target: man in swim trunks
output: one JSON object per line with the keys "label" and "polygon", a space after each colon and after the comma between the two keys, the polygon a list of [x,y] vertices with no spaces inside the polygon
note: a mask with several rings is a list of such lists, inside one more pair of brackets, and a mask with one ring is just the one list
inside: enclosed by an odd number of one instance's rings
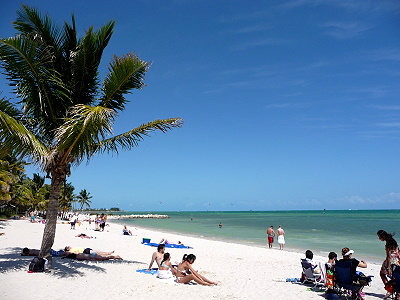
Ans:
{"label": "man in swim trunks", "polygon": [[157,248],[157,252],[155,252],[153,253],[151,261],[149,266],[148,271],[150,271],[155,260],[158,266],[160,266],[161,262],[162,262],[165,250],[165,245],[163,244],[159,244]]}
{"label": "man in swim trunks", "polygon": [[280,224],[279,227],[277,231],[278,241],[278,242],[280,246],[280,250],[283,250],[284,248],[285,241],[284,237],[285,233]]}
{"label": "man in swim trunks", "polygon": [[271,250],[272,246],[272,245],[274,241],[275,232],[274,231],[273,226],[270,226],[270,228],[268,228],[266,232],[268,236],[268,245]]}

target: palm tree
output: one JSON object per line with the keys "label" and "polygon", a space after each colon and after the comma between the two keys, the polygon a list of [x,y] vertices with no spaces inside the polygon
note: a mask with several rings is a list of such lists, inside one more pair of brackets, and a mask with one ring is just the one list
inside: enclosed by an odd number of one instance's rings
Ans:
{"label": "palm tree", "polygon": [[80,210],[81,208],[82,211],[84,206],[90,207],[91,200],[90,202],[89,198],[90,199],[94,197],[89,195],[91,194],[87,192],[86,189],[82,189],[79,194],[76,198],[77,198],[77,201],[81,206]]}
{"label": "palm tree", "polygon": [[56,26],[48,15],[42,16],[36,9],[23,5],[17,16],[14,26],[19,33],[13,37],[0,39],[0,63],[22,106],[21,110],[8,100],[0,99],[0,153],[14,150],[19,157],[24,157],[36,164],[52,179],[47,214],[47,219],[39,255],[48,259],[51,267],[50,249],[54,242],[60,192],[63,183],[70,174],[72,165],[77,165],[99,153],[118,153],[119,148],[130,150],[152,132],[158,130],[165,132],[173,128],[182,127],[183,119],[177,118],[151,121],[122,134],[113,135],[112,125],[119,112],[124,110],[128,100],[125,96],[135,89],[141,89],[144,85],[144,77],[150,65],[132,53],[118,57],[114,56],[108,67],[108,71],[101,84],[98,69],[104,49],[112,36],[115,21],[110,21],[96,31],[91,26],[82,38],[78,38],[73,14],[71,24],[65,22],[63,26]]}

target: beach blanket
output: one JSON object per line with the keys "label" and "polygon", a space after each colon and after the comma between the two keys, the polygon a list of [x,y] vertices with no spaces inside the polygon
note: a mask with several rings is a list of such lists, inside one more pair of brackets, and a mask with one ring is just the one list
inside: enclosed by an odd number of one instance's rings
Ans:
{"label": "beach blanket", "polygon": [[157,274],[158,268],[152,268],[149,272],[148,269],[142,269],[136,270],[136,272],[148,274],[155,275]]}
{"label": "beach blanket", "polygon": [[[181,244],[164,244],[166,248],[178,248],[189,249],[193,249],[192,247],[183,245]],[[157,243],[142,243],[142,244],[153,247],[158,247],[159,244]]]}

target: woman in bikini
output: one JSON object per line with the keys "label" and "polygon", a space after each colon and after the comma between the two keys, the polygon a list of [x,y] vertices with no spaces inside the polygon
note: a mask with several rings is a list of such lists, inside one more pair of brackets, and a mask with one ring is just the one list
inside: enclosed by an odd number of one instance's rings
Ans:
{"label": "woman in bikini", "polygon": [[201,284],[210,285],[216,285],[218,284],[214,282],[209,280],[200,274],[192,268],[192,265],[197,257],[193,254],[186,255],[186,253],[183,257],[182,261],[178,266],[178,277],[180,272],[180,274],[188,274],[185,276],[189,276],[193,275],[198,280],[194,279],[197,283],[198,282],[197,280],[201,281]]}
{"label": "woman in bikini", "polygon": [[174,268],[170,261],[171,257],[169,253],[164,253],[163,259],[159,267],[158,273],[158,277],[162,279],[166,279],[170,278],[173,274],[176,278],[176,282],[181,283],[187,283],[193,280],[198,283],[204,285],[213,285],[211,284],[203,281],[198,278],[192,274],[186,274],[179,271]]}

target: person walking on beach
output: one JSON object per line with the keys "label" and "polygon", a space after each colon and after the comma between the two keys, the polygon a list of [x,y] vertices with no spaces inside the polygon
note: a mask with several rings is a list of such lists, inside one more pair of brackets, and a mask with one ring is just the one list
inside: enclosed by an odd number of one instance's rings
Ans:
{"label": "person walking on beach", "polygon": [[[381,267],[380,272],[380,276],[382,281],[385,286],[389,282],[388,277],[392,275],[391,265],[393,264],[399,266],[400,266],[400,250],[396,241],[393,237],[394,234],[391,234],[383,230],[379,230],[377,233],[379,240],[386,242],[385,247],[386,253],[386,257]],[[389,293],[383,298],[385,299],[389,297],[391,293]]]}
{"label": "person walking on beach", "polygon": [[285,240],[284,236],[285,234],[284,230],[283,230],[281,225],[279,225],[279,227],[277,231],[278,241],[278,242],[280,246],[280,250],[283,250],[284,248]]}
{"label": "person walking on beach", "polygon": [[270,228],[268,228],[266,232],[268,236],[268,245],[271,250],[272,246],[272,245],[274,241],[275,232],[274,231],[273,226],[270,226]]}

